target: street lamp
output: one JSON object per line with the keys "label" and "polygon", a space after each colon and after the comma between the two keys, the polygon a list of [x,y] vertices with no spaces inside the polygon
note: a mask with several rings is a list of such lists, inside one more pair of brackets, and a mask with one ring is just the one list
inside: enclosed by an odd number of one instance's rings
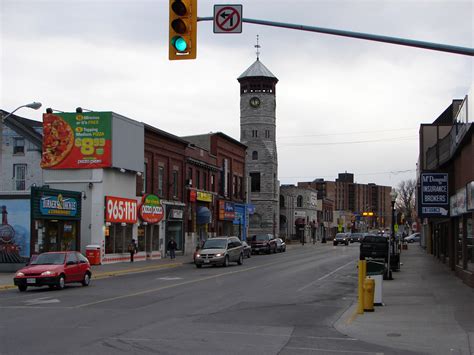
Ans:
{"label": "street lamp", "polygon": [[40,108],[41,108],[42,104],[38,102],[33,102],[28,104],[22,105],[18,107],[4,117],[2,116],[2,123],[10,116],[15,112],[21,108],[25,107],[37,110]]}
{"label": "street lamp", "polygon": [[391,200],[391,213],[392,217],[391,226],[391,235],[389,236],[388,251],[388,273],[387,278],[388,280],[392,280],[391,264],[392,244],[392,240],[395,236],[395,204],[397,196],[397,192],[393,187],[390,194]]}

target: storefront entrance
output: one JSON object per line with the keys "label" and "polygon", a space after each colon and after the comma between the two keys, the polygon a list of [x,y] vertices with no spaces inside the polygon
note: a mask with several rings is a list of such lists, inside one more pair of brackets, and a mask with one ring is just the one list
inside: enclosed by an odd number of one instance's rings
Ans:
{"label": "storefront entrance", "polygon": [[44,220],[44,225],[45,231],[39,243],[40,252],[53,251],[58,251],[79,250],[78,240],[77,225],[77,221],[48,220]]}
{"label": "storefront entrance", "polygon": [[160,240],[159,225],[143,225],[138,227],[138,248],[139,252],[145,252],[146,256],[146,259],[152,259],[160,256]]}

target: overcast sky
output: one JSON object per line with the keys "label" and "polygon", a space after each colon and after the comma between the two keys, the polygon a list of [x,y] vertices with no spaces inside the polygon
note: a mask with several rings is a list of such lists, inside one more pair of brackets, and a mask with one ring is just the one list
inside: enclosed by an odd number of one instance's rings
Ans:
{"label": "overcast sky", "polygon": [[[22,108],[17,114],[39,121],[46,107],[73,112],[77,106],[97,111],[112,111],[149,124],[178,136],[192,135],[219,131],[240,140],[239,85],[236,78],[256,60],[254,44],[258,33],[261,47],[260,61],[279,79],[277,86],[277,141],[279,164],[279,178],[282,184],[310,181],[320,177],[333,181],[339,172],[353,172],[357,182],[392,186],[414,177],[418,155],[418,131],[420,123],[432,123],[455,98],[464,98],[473,82],[473,57],[334,36],[244,23],[242,34],[214,34],[212,21],[199,22],[197,60],[168,61],[168,0],[1,0],[1,77],[0,108],[9,111],[32,100],[44,103],[41,112]],[[243,17],[361,32],[474,48],[474,1],[391,0],[342,1],[252,0],[229,2],[243,4]],[[198,0],[198,17],[213,16],[213,6],[220,3]]]}

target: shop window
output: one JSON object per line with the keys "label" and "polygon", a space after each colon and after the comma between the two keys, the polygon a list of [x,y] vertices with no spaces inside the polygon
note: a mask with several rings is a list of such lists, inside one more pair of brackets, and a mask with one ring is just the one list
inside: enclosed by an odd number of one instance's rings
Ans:
{"label": "shop window", "polygon": [[473,218],[467,218],[466,221],[466,234],[467,248],[468,268],[470,271],[474,271],[474,231]]}
{"label": "shop window", "polygon": [[455,256],[456,265],[462,266],[462,256],[463,242],[462,244],[463,236],[463,229],[462,218],[459,218],[459,222],[457,223],[455,228],[456,232],[455,234],[456,236],[456,243],[455,248],[456,258]]}
{"label": "shop window", "polygon": [[178,197],[178,171],[174,170],[173,170],[172,174],[173,196],[174,197]]}
{"label": "shop window", "polygon": [[20,137],[17,137],[13,138],[13,154],[24,154],[25,150],[25,142],[24,138]]}
{"label": "shop window", "polygon": [[13,169],[14,177],[13,175],[14,181],[14,190],[19,191],[27,190],[26,189],[26,179],[27,165],[25,164],[14,164]]}
{"label": "shop window", "polygon": [[196,188],[199,189],[201,188],[201,174],[199,170],[197,170],[196,173]]}
{"label": "shop window", "polygon": [[145,251],[146,241],[145,235],[146,233],[146,227],[142,225],[143,226],[139,226],[137,230],[137,248],[139,252]]}
{"label": "shop window", "polygon": [[160,166],[159,168],[158,166],[158,188],[157,192],[160,197],[163,197],[164,193],[163,188],[164,170],[164,167]]}
{"label": "shop window", "polygon": [[159,227],[160,226],[156,225],[153,227],[152,242],[152,249],[153,251],[157,251],[160,250],[159,239],[160,236],[159,231]]}
{"label": "shop window", "polygon": [[215,192],[215,175],[213,174],[212,173],[210,179],[211,187],[211,191],[214,192]]}
{"label": "shop window", "polygon": [[250,173],[251,183],[251,192],[260,192],[260,173],[258,172],[252,172],[254,173]]}
{"label": "shop window", "polygon": [[106,246],[105,246],[107,254],[120,253],[126,253],[128,245],[131,241],[133,237],[132,229],[132,225],[127,224],[125,227],[120,224],[115,223],[108,227],[108,233],[106,230]]}
{"label": "shop window", "polygon": [[205,172],[203,172],[203,188],[204,190],[208,190],[208,182],[207,173]]}

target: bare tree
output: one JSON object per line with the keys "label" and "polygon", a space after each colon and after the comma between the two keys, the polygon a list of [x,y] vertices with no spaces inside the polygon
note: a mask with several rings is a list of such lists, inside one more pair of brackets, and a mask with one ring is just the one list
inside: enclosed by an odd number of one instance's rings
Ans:
{"label": "bare tree", "polygon": [[399,182],[401,183],[398,186],[397,191],[398,195],[396,203],[396,207],[399,212],[404,214],[406,221],[411,224],[413,221],[413,217],[412,213],[415,207],[416,189],[416,179],[410,179]]}

